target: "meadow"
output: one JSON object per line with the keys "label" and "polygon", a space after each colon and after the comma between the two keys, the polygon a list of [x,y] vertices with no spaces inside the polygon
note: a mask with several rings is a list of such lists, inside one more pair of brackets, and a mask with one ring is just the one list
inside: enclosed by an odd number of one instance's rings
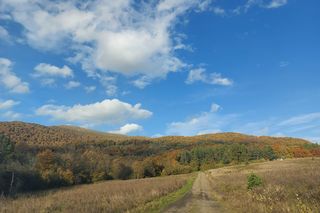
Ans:
{"label": "meadow", "polygon": [[[279,160],[268,162],[248,165],[228,167],[212,170],[208,173],[214,193],[214,199],[218,200],[225,208],[227,212],[241,212],[245,213],[268,212],[308,213],[311,212],[320,212],[320,158],[306,158],[304,159],[295,159]],[[262,179],[262,184],[251,189],[247,189],[247,176],[253,173]]]}
{"label": "meadow", "polygon": [[171,194],[180,189],[185,185],[190,178],[190,175],[177,175],[179,176],[174,176],[151,178],[121,181],[120,180],[99,182],[99,183],[64,188],[57,190],[50,190],[36,193],[24,194],[19,195],[15,198],[0,198],[0,212],[12,213],[41,212],[68,212],[89,213],[108,212],[112,213],[123,212],[139,212],[145,210],[144,206],[150,204],[150,202]]}

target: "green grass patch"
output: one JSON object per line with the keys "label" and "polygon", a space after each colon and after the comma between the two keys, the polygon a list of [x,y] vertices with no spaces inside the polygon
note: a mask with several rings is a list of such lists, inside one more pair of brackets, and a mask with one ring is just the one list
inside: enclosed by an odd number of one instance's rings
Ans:
{"label": "green grass patch", "polygon": [[182,198],[190,191],[197,176],[197,172],[188,179],[185,185],[178,190],[167,195],[159,198],[147,203],[142,206],[138,207],[135,209],[130,212],[137,213],[147,212],[150,213],[158,213],[162,211],[171,204],[177,201]]}

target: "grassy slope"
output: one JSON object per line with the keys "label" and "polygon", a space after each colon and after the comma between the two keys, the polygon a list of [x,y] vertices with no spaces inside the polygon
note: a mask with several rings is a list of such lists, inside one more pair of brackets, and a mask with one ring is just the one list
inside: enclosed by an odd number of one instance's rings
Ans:
{"label": "grassy slope", "polygon": [[[317,212],[320,208],[320,158],[307,158],[303,159],[296,159],[232,166],[206,171],[209,175],[213,189],[214,199],[219,201],[225,208],[229,212],[313,212]],[[159,212],[167,206],[183,197],[191,188],[196,175],[193,174],[124,181],[108,181],[95,184],[78,186],[57,190],[52,190],[40,193],[28,195],[21,195],[15,199],[0,199],[0,212],[26,212],[26,208],[30,212],[115,212]],[[247,176],[251,173],[255,173],[263,179],[263,185],[252,190],[247,190]]]}
{"label": "grassy slope", "polygon": [[121,181],[112,181],[102,182],[95,184],[77,186],[56,190],[52,190],[26,195],[19,195],[16,199],[0,198],[0,212],[14,213],[27,212],[76,212],[80,213],[107,212],[113,213],[122,212],[129,212],[133,209],[137,212],[155,212],[181,197],[192,187],[192,176],[188,175],[179,175],[177,176],[172,176],[133,180]]}
{"label": "grassy slope", "polygon": [[[252,164],[245,166],[236,166],[217,169],[210,171],[212,184],[216,199],[220,201],[228,210],[228,212],[244,212],[248,213],[261,212],[319,212],[320,206],[320,158],[313,159],[308,158],[306,159],[295,159]],[[252,190],[247,190],[247,177],[250,173],[254,173],[261,177],[263,181],[263,185]]]}

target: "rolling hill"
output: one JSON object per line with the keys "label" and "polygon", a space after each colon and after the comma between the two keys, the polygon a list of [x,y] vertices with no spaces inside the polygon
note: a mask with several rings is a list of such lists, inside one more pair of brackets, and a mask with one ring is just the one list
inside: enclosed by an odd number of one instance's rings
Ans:
{"label": "rolling hill", "polygon": [[[315,157],[320,156],[320,146],[311,143],[303,139],[271,137],[260,137],[235,133],[222,133],[192,136],[168,136],[156,138],[128,136],[99,132],[72,126],[44,126],[36,124],[17,122],[0,122],[0,193],[12,194],[13,190],[17,192],[24,192],[63,186],[97,182],[102,180],[140,178],[180,174],[220,167],[225,165],[247,163],[251,161],[271,160],[287,158]],[[10,184],[15,177],[14,185]]]}

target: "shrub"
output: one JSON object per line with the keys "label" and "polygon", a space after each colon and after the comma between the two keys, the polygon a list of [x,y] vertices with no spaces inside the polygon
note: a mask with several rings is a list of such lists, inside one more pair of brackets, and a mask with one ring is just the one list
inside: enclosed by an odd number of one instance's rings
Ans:
{"label": "shrub", "polygon": [[115,162],[112,166],[112,175],[114,179],[119,179],[124,180],[129,179],[132,174],[132,168],[128,166],[123,163],[119,162]]}
{"label": "shrub", "polygon": [[252,189],[255,187],[263,185],[262,184],[262,179],[258,176],[255,174],[253,173],[249,175],[247,179],[247,188],[251,190]]}

